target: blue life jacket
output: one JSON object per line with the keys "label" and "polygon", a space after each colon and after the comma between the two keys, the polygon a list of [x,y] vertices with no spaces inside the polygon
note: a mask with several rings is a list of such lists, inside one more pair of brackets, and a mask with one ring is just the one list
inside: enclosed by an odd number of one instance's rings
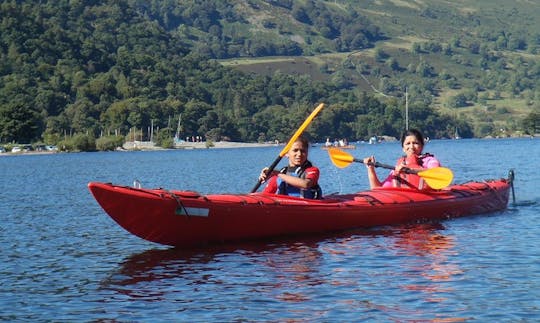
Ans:
{"label": "blue life jacket", "polygon": [[[307,189],[302,189],[289,184],[281,179],[277,177],[278,194],[293,196],[311,199],[322,199],[322,191],[321,187],[317,184]],[[280,174],[281,173],[300,178],[305,179],[305,170],[313,165],[307,160],[302,166],[292,167],[287,166],[280,170]]]}

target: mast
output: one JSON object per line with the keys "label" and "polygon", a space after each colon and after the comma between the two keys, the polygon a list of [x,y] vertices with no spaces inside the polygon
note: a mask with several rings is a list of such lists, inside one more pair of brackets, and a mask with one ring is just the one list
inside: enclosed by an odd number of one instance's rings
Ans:
{"label": "mast", "polygon": [[408,111],[408,91],[406,86],[405,91],[405,100],[406,100],[405,104],[406,120],[405,129],[408,130],[409,128]]}
{"label": "mast", "polygon": [[153,134],[154,130],[153,125],[153,119],[151,119],[151,124],[150,137],[150,141],[153,141]]}
{"label": "mast", "polygon": [[181,113],[179,116],[177,127],[176,134],[176,138],[180,139],[180,134],[181,118]]}

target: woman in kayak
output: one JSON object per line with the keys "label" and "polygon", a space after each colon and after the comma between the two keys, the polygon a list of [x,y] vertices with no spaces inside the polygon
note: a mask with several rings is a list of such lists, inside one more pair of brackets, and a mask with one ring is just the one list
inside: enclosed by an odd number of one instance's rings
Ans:
{"label": "woman in kayak", "polygon": [[318,168],[312,165],[308,158],[309,143],[307,139],[300,137],[293,144],[287,154],[288,160],[288,165],[279,171],[272,171],[269,178],[267,172],[269,168],[264,168],[261,172],[259,179],[262,183],[268,180],[268,183],[262,192],[267,193],[280,194],[312,199],[322,199],[322,191],[318,183],[319,176],[320,172]]}
{"label": "woman in kayak", "polygon": [[405,155],[398,159],[395,168],[382,183],[378,178],[374,167],[375,160],[374,156],[364,158],[363,163],[366,164],[370,186],[371,188],[382,187],[408,187],[422,190],[431,189],[419,175],[405,173],[404,170],[408,169],[413,170],[421,170],[440,166],[440,162],[432,155],[428,153],[422,153],[424,146],[424,138],[421,132],[416,129],[411,129],[404,132],[401,137],[402,148]]}

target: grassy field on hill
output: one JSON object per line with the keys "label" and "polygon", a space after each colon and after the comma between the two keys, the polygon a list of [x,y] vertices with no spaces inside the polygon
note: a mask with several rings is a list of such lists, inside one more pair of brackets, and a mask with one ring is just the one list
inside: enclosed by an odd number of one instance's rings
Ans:
{"label": "grassy field on hill", "polygon": [[[278,71],[282,73],[306,75],[315,80],[331,82],[342,81],[361,91],[403,98],[405,89],[429,82],[434,84],[429,105],[442,113],[458,117],[472,124],[476,133],[483,134],[511,131],[519,128],[519,122],[532,112],[540,109],[540,89],[520,91],[510,90],[500,86],[496,89],[489,89],[491,80],[503,77],[502,72],[507,73],[500,82],[512,82],[513,77],[518,78],[523,68],[540,61],[540,57],[533,45],[540,47],[540,1],[518,1],[514,2],[481,0],[477,1],[418,1],[380,0],[352,4],[379,26],[388,39],[376,41],[374,48],[342,53],[328,53],[304,56],[251,58],[243,58],[219,61],[224,65],[259,74],[270,75]],[[529,43],[527,50],[492,49],[494,45],[485,43],[483,34],[488,32],[528,36],[539,40]],[[478,99],[468,101],[465,106],[453,107],[452,101],[456,96],[471,93]],[[352,1],[327,1],[328,5],[343,10]],[[416,48],[425,44],[442,48],[432,52]],[[419,75],[418,70],[423,65],[429,66],[431,75]],[[493,64],[494,57],[502,62],[498,65]],[[445,53],[445,48],[451,48],[451,53]],[[502,68],[501,72],[494,68]]]}

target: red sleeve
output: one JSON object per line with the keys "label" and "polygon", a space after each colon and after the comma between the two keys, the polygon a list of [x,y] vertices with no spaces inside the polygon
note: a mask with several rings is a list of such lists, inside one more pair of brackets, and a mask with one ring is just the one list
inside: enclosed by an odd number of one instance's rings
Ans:
{"label": "red sleeve", "polygon": [[264,193],[276,194],[277,192],[278,187],[277,186],[277,176],[271,176],[269,180],[268,179],[267,184],[263,190],[263,194]]}
{"label": "red sleeve", "polygon": [[317,185],[320,174],[320,172],[318,168],[316,167],[310,167],[305,170],[306,175],[305,178],[311,180],[313,184],[313,185]]}

